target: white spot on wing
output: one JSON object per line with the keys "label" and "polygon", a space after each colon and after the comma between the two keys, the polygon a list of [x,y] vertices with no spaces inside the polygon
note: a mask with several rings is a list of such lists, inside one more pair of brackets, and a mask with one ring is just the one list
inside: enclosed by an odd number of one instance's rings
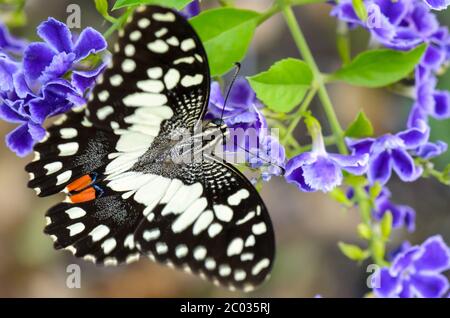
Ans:
{"label": "white spot on wing", "polygon": [[63,128],[59,130],[61,131],[60,132],[61,138],[66,139],[68,139],[75,138],[78,134],[77,130],[74,128]]}
{"label": "white spot on wing", "polygon": [[77,219],[82,217],[86,215],[86,211],[78,207],[74,207],[65,211],[65,212],[69,217],[71,219]]}
{"label": "white spot on wing", "polygon": [[182,86],[187,87],[189,87],[201,84],[203,81],[203,75],[199,74],[198,74],[194,76],[187,75],[182,78],[181,82]]}
{"label": "white spot on wing", "polygon": [[69,142],[71,143],[67,143],[58,145],[59,153],[60,156],[70,156],[76,154],[78,150],[79,146],[80,145],[76,142]]}
{"label": "white spot on wing", "polygon": [[58,186],[70,180],[70,179],[72,175],[72,171],[70,170],[69,170],[62,173],[57,176],[57,181],[56,185]]}
{"label": "white spot on wing", "polygon": [[246,189],[241,189],[232,195],[228,197],[228,204],[235,206],[239,205],[241,201],[248,198],[250,194],[248,190]]}
{"label": "white spot on wing", "polygon": [[222,221],[227,222],[231,221],[233,217],[233,210],[229,207],[225,205],[214,205],[213,208],[217,218]]}
{"label": "white spot on wing", "polygon": [[108,235],[110,231],[109,227],[105,226],[107,225],[99,225],[90,232],[89,235],[90,236],[92,237],[93,242],[96,242],[102,239],[107,235]]}
{"label": "white spot on wing", "polygon": [[171,12],[166,12],[168,13],[157,13],[153,14],[153,19],[157,20],[155,21],[168,22],[173,22],[176,20],[176,16]]}
{"label": "white spot on wing", "polygon": [[164,82],[166,86],[167,89],[170,90],[174,88],[178,83],[180,79],[180,74],[178,70],[174,69],[169,69],[169,70],[164,77]]}
{"label": "white spot on wing", "polygon": [[84,224],[80,222],[78,223],[77,223],[67,226],[67,228],[70,232],[69,233],[70,236],[74,236],[82,232],[85,228]]}
{"label": "white spot on wing", "polygon": [[57,172],[62,169],[63,165],[61,162],[51,162],[53,163],[46,164],[44,167],[45,170],[47,170],[46,175],[50,175],[56,172]]}
{"label": "white spot on wing", "polygon": [[148,44],[147,47],[152,52],[160,54],[165,53],[169,50],[169,45],[165,42],[162,40],[158,39]]}
{"label": "white spot on wing", "polygon": [[231,257],[231,256],[240,254],[242,252],[244,245],[244,243],[242,239],[240,238],[234,238],[229,244],[227,248],[227,256]]}
{"label": "white spot on wing", "polygon": [[186,52],[187,51],[191,50],[197,47],[194,40],[192,39],[185,39],[187,40],[183,40],[181,44],[181,49]]}
{"label": "white spot on wing", "polygon": [[268,267],[270,264],[270,260],[267,258],[265,258],[260,261],[252,268],[252,272],[251,272],[254,276],[259,274],[263,269]]}

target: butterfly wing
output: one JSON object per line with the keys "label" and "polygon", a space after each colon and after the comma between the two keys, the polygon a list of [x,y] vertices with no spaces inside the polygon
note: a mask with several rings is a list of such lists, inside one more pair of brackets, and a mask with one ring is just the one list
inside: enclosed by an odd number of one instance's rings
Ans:
{"label": "butterfly wing", "polygon": [[55,241],[55,247],[71,250],[75,255],[100,264],[111,265],[136,260],[139,251],[158,260],[187,268],[220,284],[248,290],[262,282],[270,271],[274,252],[274,240],[271,222],[264,204],[253,186],[235,168],[206,157],[199,163],[169,166],[163,175],[158,169],[147,169],[151,162],[147,156],[158,153],[158,139],[176,129],[185,128],[191,131],[204,115],[208,99],[210,81],[207,60],[202,44],[189,24],[174,11],[158,7],[150,6],[136,12],[132,20],[121,34],[112,63],[94,90],[86,111],[69,113],[62,124],[50,128],[48,139],[35,147],[36,159],[26,167],[32,178],[28,184],[43,196],[63,191],[67,193],[66,200],[48,210],[46,231]]}
{"label": "butterfly wing", "polygon": [[155,179],[153,187],[166,187],[166,190],[157,203],[151,202],[146,211],[146,217],[140,224],[135,233],[136,244],[142,253],[157,261],[178,267],[206,278],[218,285],[250,291],[266,279],[272,267],[275,249],[273,229],[267,209],[255,188],[240,172],[230,165],[205,156],[202,162],[189,164],[182,168],[178,176],[170,180]]}
{"label": "butterfly wing", "polygon": [[206,54],[201,43],[189,23],[173,11],[161,7],[149,6],[137,10],[130,21],[120,35],[112,62],[97,83],[86,110],[82,109],[64,115],[58,123],[49,129],[49,137],[35,147],[35,160],[25,167],[30,175],[29,187],[35,189],[39,196],[47,196],[63,191],[68,193],[66,200],[48,211],[46,232],[55,240],[55,248],[67,248],[77,256],[86,258],[100,264],[112,264],[135,260],[137,251],[131,235],[142,218],[142,207],[133,200],[124,198],[108,188],[105,178],[127,171],[151,148],[154,139],[171,131],[174,127],[191,129],[204,115],[209,94],[209,72]]}

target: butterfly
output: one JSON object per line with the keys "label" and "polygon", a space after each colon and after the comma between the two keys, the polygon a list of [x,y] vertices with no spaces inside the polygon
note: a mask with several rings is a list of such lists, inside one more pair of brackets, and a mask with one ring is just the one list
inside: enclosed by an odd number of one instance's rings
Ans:
{"label": "butterfly", "polygon": [[[201,151],[213,147],[220,138],[205,138],[211,135],[223,133],[225,127],[203,120],[207,109],[211,81],[207,56],[201,41],[189,23],[175,11],[157,6],[147,6],[137,9],[119,36],[110,65],[98,80],[87,105],[63,115],[49,129],[47,138],[35,146],[35,159],[25,167],[30,176],[29,186],[42,197],[64,192],[66,196],[65,200],[49,209],[46,215],[47,224],[44,231],[54,239],[54,248],[69,250],[77,257],[105,266],[134,262],[144,256],[163,264],[193,273],[218,285],[249,292],[268,278],[273,264],[275,249],[273,228],[266,206],[251,182],[232,165],[216,158],[213,153]],[[189,138],[180,138],[182,131],[189,132]],[[193,153],[196,160],[184,160]]]}

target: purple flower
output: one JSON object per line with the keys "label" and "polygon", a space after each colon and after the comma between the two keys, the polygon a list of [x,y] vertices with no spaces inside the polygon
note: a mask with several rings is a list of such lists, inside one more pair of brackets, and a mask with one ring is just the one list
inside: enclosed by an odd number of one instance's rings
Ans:
{"label": "purple flower", "polygon": [[425,3],[431,7],[429,8],[431,8],[435,10],[445,10],[450,4],[450,0],[424,0]]}
{"label": "purple flower", "polygon": [[342,184],[343,175],[342,170],[358,175],[366,173],[369,156],[368,154],[343,155],[330,153],[326,151],[319,125],[316,120],[308,123],[310,119],[306,119],[307,125],[313,140],[313,146],[312,151],[303,153],[292,158],[287,163],[285,177],[286,181],[295,185],[301,190],[306,192],[319,191],[328,192]]}
{"label": "purple flower", "polygon": [[[392,217],[392,224],[393,228],[400,228],[405,227],[409,232],[413,232],[415,229],[415,218],[416,214],[413,208],[405,205],[400,205],[394,204],[391,200],[391,193],[387,187],[383,187],[383,189],[375,200],[374,205],[372,212],[373,218],[378,221],[381,221],[386,213],[391,213]],[[349,199],[353,199],[354,195],[354,188],[349,188],[346,195]],[[365,189],[368,193],[370,188],[371,187],[366,186]]]}
{"label": "purple flower", "polygon": [[4,25],[0,22],[0,52],[8,52],[12,53],[19,54],[22,52],[26,45],[26,42],[20,39],[18,39],[12,36],[6,26]]}
{"label": "purple flower", "polygon": [[38,27],[37,34],[46,42],[31,43],[24,52],[23,65],[25,78],[29,86],[32,88],[37,80],[41,85],[61,77],[71,70],[75,70],[82,71],[80,62],[91,54],[100,52],[107,48],[107,43],[101,34],[95,30],[89,27],[83,30],[81,34],[75,40],[67,26],[63,23],[52,18],[50,18]]}
{"label": "purple flower", "polygon": [[369,183],[379,182],[383,185],[387,183],[390,178],[393,169],[402,181],[413,181],[420,177],[422,173],[421,168],[415,165],[412,157],[408,151],[417,149],[428,141],[429,135],[429,127],[422,121],[419,127],[408,129],[394,135],[388,134],[382,136],[376,139],[372,138],[368,138],[357,140],[347,139],[347,144],[355,155],[368,154],[370,155],[368,174]]}
{"label": "purple flower", "polygon": [[[266,119],[261,111],[262,105],[258,100],[255,93],[252,89],[247,80],[243,78],[238,78],[231,90],[226,104],[219,84],[216,82],[211,83],[211,91],[207,115],[206,119],[223,119],[228,128],[230,135],[225,145],[225,150],[228,160],[240,163],[247,162],[253,169],[260,169],[263,180],[268,181],[273,176],[277,176],[282,174],[285,162],[285,150],[275,137],[270,135]],[[244,153],[243,160],[240,159],[239,153]],[[233,158],[229,157],[234,154]]]}
{"label": "purple flower", "polygon": [[248,161],[250,165],[253,169],[260,169],[262,179],[266,182],[270,180],[272,176],[278,176],[282,175],[285,165],[286,156],[284,147],[279,143],[278,139],[274,137],[269,135],[264,135],[258,147],[249,149],[249,156]]}
{"label": "purple flower", "polygon": [[391,213],[392,217],[392,227],[397,228],[406,227],[409,232],[413,232],[415,229],[415,217],[416,215],[414,209],[409,206],[403,205],[399,205],[395,204],[390,200],[391,194],[389,190],[385,187],[380,194],[375,200],[375,206],[373,210],[374,219],[380,221],[386,213]]}
{"label": "purple flower", "polygon": [[45,130],[42,125],[48,117],[54,116],[69,111],[72,107],[86,104],[85,95],[94,84],[96,78],[105,67],[105,63],[92,69],[82,61],[92,53],[97,53],[106,49],[106,43],[101,34],[91,28],[85,29],[75,41],[66,25],[50,17],[38,27],[38,35],[47,42],[32,43],[27,46],[23,52],[23,63],[12,60],[10,56],[0,52],[0,118],[11,123],[20,123],[19,127],[12,131],[6,138],[7,146],[19,156],[26,156],[32,149],[33,145],[45,137]]}
{"label": "purple flower", "polygon": [[227,126],[236,128],[240,127],[245,128],[253,127],[258,128],[263,128],[267,126],[263,117],[259,110],[263,107],[257,98],[255,93],[245,78],[238,78],[231,89],[228,100],[226,105],[224,105],[225,101],[219,83],[215,82],[211,83],[211,93],[207,116],[210,118],[221,118],[223,113],[223,119]]}
{"label": "purple flower", "polygon": [[187,19],[188,19],[198,15],[201,11],[200,5],[200,1],[199,0],[195,0],[190,3],[182,10],[179,12]]}
{"label": "purple flower", "polygon": [[444,296],[449,288],[448,280],[442,273],[450,268],[450,251],[440,235],[428,238],[421,246],[416,246],[406,247],[396,255],[390,267],[385,267],[379,270],[373,278],[374,292],[378,297],[401,298],[411,298],[415,297],[424,298],[438,298]]}

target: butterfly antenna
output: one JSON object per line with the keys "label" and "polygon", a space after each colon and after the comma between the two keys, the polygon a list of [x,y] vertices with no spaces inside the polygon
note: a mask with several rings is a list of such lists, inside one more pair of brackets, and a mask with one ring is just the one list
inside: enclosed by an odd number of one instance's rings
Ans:
{"label": "butterfly antenna", "polygon": [[232,89],[237,78],[241,68],[241,64],[238,62],[236,62],[235,65],[235,71],[231,81],[225,98],[224,103],[221,114],[220,119],[222,122],[225,110],[226,105],[230,95]]}
{"label": "butterfly antenna", "polygon": [[281,170],[282,171],[281,175],[284,175],[286,171],[287,170],[283,167],[279,165],[272,162],[271,161],[264,158],[263,158],[257,154],[252,153],[251,151],[242,146],[238,145],[237,146],[237,147],[243,150],[252,156],[253,156],[264,162],[269,165],[274,166]]}

